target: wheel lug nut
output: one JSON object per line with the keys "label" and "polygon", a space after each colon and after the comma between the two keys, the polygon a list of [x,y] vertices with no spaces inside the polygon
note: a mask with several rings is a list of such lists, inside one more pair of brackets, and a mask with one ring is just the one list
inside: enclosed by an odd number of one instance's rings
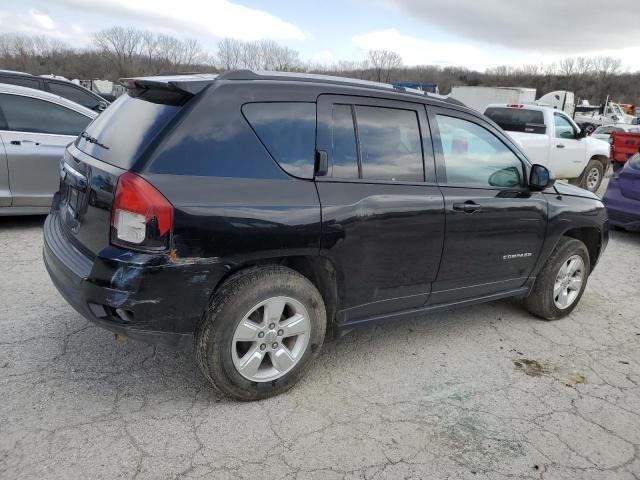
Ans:
{"label": "wheel lug nut", "polygon": [[282,336],[284,333],[285,332],[281,329],[279,330],[278,330],[277,334],[278,336]]}
{"label": "wheel lug nut", "polygon": [[264,343],[260,345],[260,350],[265,350],[266,348],[266,343],[265,345]]}
{"label": "wheel lug nut", "polygon": [[278,347],[278,343],[276,342],[275,342],[272,344],[272,348],[275,349],[279,348]]}
{"label": "wheel lug nut", "polygon": [[263,338],[265,335],[265,333],[261,331],[261,332],[258,333],[258,338]]}
{"label": "wheel lug nut", "polygon": [[269,325],[269,329],[273,329],[271,330],[275,329],[275,325],[276,324],[272,323]]}

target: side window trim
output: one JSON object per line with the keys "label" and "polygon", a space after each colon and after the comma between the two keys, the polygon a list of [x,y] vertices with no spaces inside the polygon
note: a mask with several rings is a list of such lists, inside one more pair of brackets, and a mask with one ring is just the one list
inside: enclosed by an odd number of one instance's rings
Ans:
{"label": "side window trim", "polygon": [[501,187],[477,185],[473,185],[449,184],[447,180],[446,167],[441,139],[436,118],[437,115],[447,116],[472,123],[487,131],[499,140],[521,163],[521,170],[523,177],[523,184],[521,189],[526,189],[527,185],[528,162],[525,156],[514,146],[510,140],[506,141],[504,137],[489,124],[484,124],[470,115],[451,109],[426,105],[426,109],[430,127],[435,158],[437,185],[442,186],[475,189],[492,190],[500,191],[505,190],[515,190],[511,187]]}
{"label": "side window trim", "polygon": [[[367,97],[333,94],[320,94],[317,100],[317,112],[316,149],[326,151],[329,156],[329,161],[333,166],[333,158],[331,154],[331,121],[332,109],[334,105],[350,105],[354,127],[354,132],[356,136],[356,146],[358,161],[358,170],[359,178],[345,178],[326,176],[314,176],[315,181],[333,182],[411,185],[437,185],[434,150],[434,143],[431,137],[430,120],[425,109],[425,104],[373,97]],[[362,178],[361,148],[355,109],[357,105],[414,111],[416,115],[421,143],[423,181],[400,181],[378,180]]]}

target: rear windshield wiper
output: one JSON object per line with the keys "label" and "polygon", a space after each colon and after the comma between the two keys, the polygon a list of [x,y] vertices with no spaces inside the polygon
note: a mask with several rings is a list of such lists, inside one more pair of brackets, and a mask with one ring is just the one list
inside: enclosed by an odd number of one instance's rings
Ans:
{"label": "rear windshield wiper", "polygon": [[101,143],[94,137],[90,135],[85,131],[83,131],[79,136],[85,139],[89,142],[94,144],[105,149],[109,149],[110,148]]}

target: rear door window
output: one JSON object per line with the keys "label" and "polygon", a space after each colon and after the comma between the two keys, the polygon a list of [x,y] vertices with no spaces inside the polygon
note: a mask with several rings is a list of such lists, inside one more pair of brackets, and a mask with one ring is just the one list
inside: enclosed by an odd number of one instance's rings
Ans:
{"label": "rear door window", "polygon": [[333,168],[330,176],[345,178],[359,178],[357,150],[355,132],[355,126],[353,120],[352,105],[333,105],[332,116],[332,154]]}
{"label": "rear door window", "polygon": [[0,108],[7,130],[14,131],[77,136],[91,122],[91,118],[63,106],[39,99],[24,96],[8,94],[0,94]]}
{"label": "rear door window", "polygon": [[419,182],[424,180],[424,173],[420,130],[416,111],[390,108],[357,105],[355,108],[360,151],[362,178],[374,180]]}
{"label": "rear door window", "polygon": [[543,112],[536,110],[532,110],[521,108],[492,107],[485,110],[485,115],[501,127],[504,131],[510,131],[528,133],[544,134],[546,131]]}
{"label": "rear door window", "polygon": [[20,86],[36,89],[39,89],[39,85],[38,80],[26,77],[25,78],[8,76],[9,77],[0,76],[0,83],[10,84]]}
{"label": "rear door window", "polygon": [[316,112],[316,104],[303,102],[265,102],[245,104],[242,108],[243,114],[262,143],[277,163],[289,174],[297,177],[309,179],[313,178],[314,172],[315,144]]}
{"label": "rear door window", "polygon": [[77,103],[90,109],[94,109],[99,105],[100,101],[99,99],[88,92],[76,86],[52,82],[47,84],[50,92]]}

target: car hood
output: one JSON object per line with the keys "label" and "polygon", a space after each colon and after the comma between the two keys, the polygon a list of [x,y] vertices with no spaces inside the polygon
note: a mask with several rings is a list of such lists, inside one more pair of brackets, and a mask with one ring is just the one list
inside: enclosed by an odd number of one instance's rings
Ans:
{"label": "car hood", "polygon": [[578,187],[566,183],[560,182],[556,182],[553,186],[558,194],[565,195],[574,196],[599,200],[601,199],[597,195],[593,193]]}

